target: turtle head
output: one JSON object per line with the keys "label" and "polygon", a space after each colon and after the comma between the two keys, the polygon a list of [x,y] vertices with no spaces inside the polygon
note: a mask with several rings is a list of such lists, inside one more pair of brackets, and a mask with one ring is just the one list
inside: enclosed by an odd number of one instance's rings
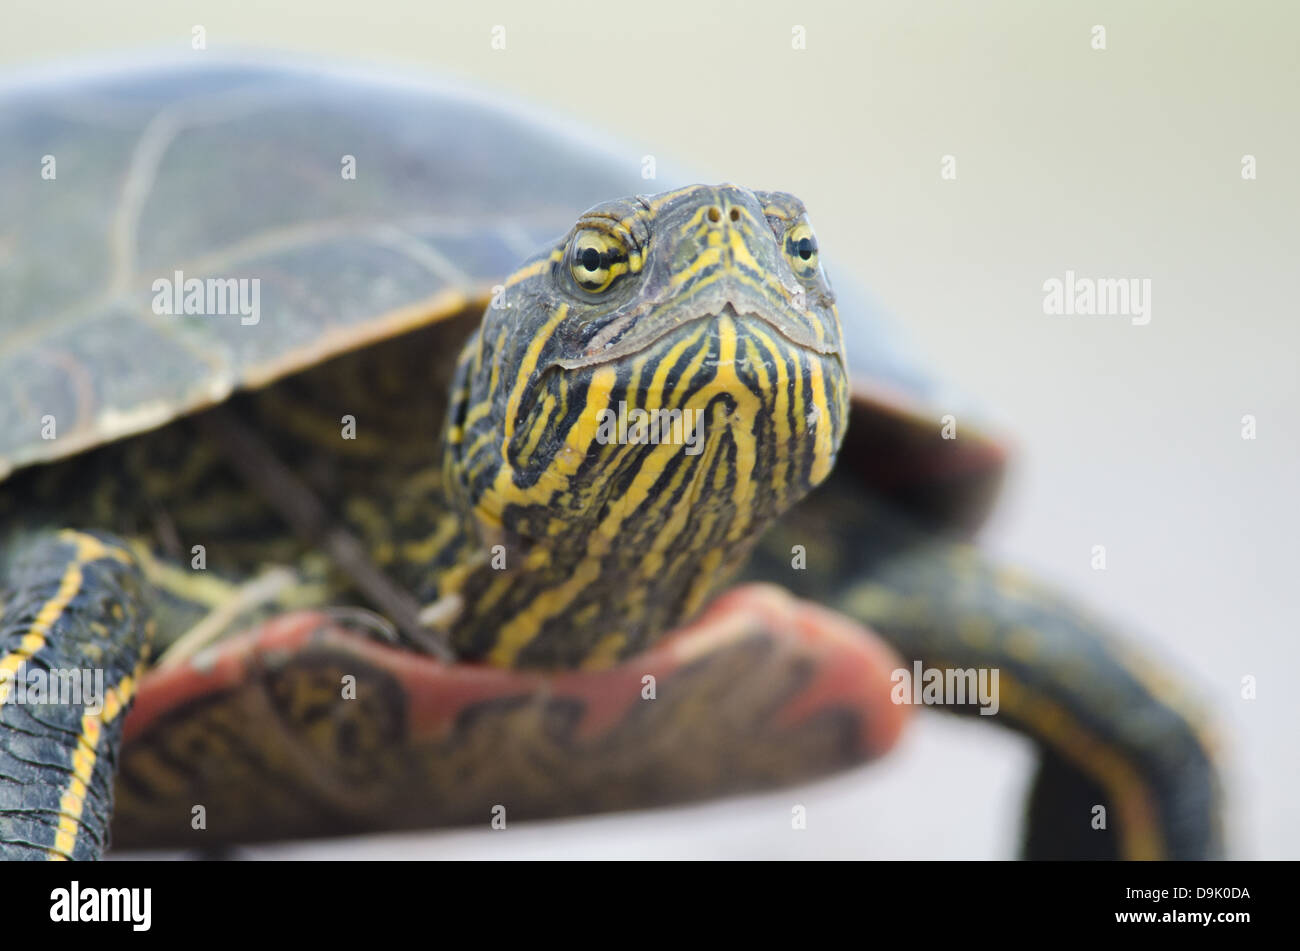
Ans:
{"label": "turtle head", "polygon": [[[482,540],[517,552],[522,591],[555,565],[555,585],[584,578],[604,594],[592,636],[617,632],[623,641],[612,656],[643,646],[694,610],[742,559],[763,529],[829,473],[844,431],[848,388],[839,321],[803,204],[791,195],[724,186],[702,186],[601,204],[584,213],[564,238],[516,271],[493,301],[460,362],[445,443],[448,479]],[[505,651],[494,658],[507,664],[522,660]],[[531,650],[539,631],[520,642]]]}

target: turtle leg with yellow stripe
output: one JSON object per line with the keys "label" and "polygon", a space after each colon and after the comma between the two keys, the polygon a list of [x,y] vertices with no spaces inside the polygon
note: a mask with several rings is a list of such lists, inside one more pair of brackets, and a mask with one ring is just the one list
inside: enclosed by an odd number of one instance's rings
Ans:
{"label": "turtle leg with yellow stripe", "polygon": [[[923,510],[910,512],[863,493],[853,476],[839,472],[818,489],[767,538],[751,571],[756,577],[779,578],[799,595],[825,603],[871,628],[897,650],[912,681],[914,671],[996,673],[989,704],[939,693],[936,709],[979,717],[1026,735],[1040,747],[1041,758],[1029,804],[1022,851],[1028,858],[1204,859],[1223,854],[1217,744],[1199,699],[1154,661],[1120,638],[1102,621],[1019,572],[991,562],[961,538],[927,527]],[[802,542],[807,544],[807,570],[788,571],[789,551]],[[904,703],[916,698],[909,685]]]}
{"label": "turtle leg with yellow stripe", "polygon": [[0,858],[84,859],[97,857],[107,841],[113,801],[112,789],[125,714],[132,702],[147,655],[152,622],[142,594],[144,582],[134,558],[120,542],[105,535],[66,531],[29,540],[10,561],[0,626],[0,756]]}

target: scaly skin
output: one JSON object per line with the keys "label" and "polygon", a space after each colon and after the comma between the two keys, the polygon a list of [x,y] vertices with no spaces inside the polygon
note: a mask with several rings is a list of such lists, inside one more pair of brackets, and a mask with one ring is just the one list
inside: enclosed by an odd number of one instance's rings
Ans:
{"label": "scaly skin", "polygon": [[[69,531],[41,538],[19,552],[9,573],[12,587],[0,620],[0,789],[0,857],[8,859],[84,859],[97,857],[107,842],[107,821],[112,812],[112,785],[126,710],[131,706],[151,635],[139,570],[129,552],[110,537]],[[81,681],[76,691],[49,683],[43,697],[29,692],[47,671],[101,672],[102,682]]]}

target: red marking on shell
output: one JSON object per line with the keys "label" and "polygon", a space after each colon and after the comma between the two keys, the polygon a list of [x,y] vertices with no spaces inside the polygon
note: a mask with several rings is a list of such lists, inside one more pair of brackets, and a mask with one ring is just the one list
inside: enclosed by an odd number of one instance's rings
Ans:
{"label": "red marking on shell", "polygon": [[889,701],[890,675],[902,662],[871,632],[841,615],[797,599],[773,585],[744,585],[721,596],[695,621],[672,632],[652,648],[604,671],[518,671],[465,663],[450,665],[369,639],[341,627],[336,619],[317,611],[293,612],[218,645],[200,668],[191,663],[176,668],[150,671],[142,681],[139,697],[124,726],[126,742],[144,732],[158,718],[202,696],[235,688],[260,669],[315,644],[357,656],[359,663],[381,669],[403,685],[413,739],[445,736],[462,712],[476,703],[510,697],[571,697],[581,702],[585,711],[577,733],[582,738],[595,738],[616,726],[641,699],[642,677],[653,674],[662,690],[676,671],[703,654],[759,630],[795,659],[812,660],[812,680],[777,712],[776,723],[789,727],[830,708],[855,712],[860,727],[859,748],[864,757],[878,756],[894,744],[910,711]]}

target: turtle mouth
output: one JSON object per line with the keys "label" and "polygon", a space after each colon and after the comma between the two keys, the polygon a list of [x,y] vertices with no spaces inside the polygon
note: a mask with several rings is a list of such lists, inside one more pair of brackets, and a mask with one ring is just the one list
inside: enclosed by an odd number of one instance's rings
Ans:
{"label": "turtle mouth", "polygon": [[838,339],[822,339],[812,328],[818,325],[816,316],[799,309],[792,303],[784,303],[774,308],[765,297],[760,306],[743,298],[738,302],[727,298],[720,306],[712,302],[678,310],[658,317],[633,312],[611,321],[594,336],[580,356],[555,360],[554,365],[564,370],[574,370],[613,362],[638,355],[658,345],[666,339],[702,322],[729,319],[736,322],[755,321],[774,331],[786,345],[819,357],[842,357]]}

